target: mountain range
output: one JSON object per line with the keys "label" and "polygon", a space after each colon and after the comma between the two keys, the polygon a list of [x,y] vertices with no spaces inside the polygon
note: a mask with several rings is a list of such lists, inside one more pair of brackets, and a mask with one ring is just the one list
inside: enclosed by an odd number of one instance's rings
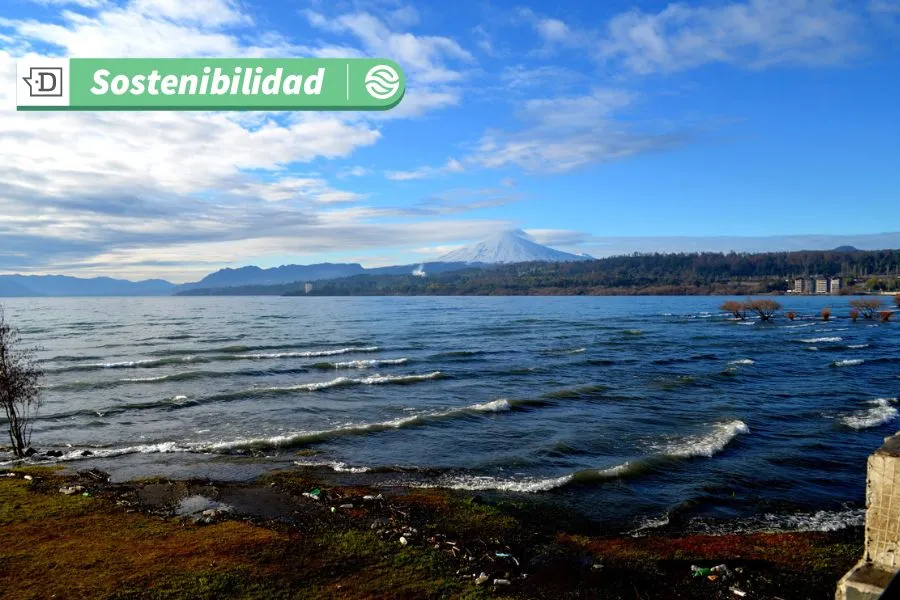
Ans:
{"label": "mountain range", "polygon": [[367,268],[357,263],[324,263],[308,265],[286,265],[270,268],[252,266],[220,269],[195,282],[177,285],[161,279],[152,279],[135,282],[105,277],[85,278],[57,275],[0,275],[0,297],[57,296],[144,296],[167,295],[204,289],[223,289],[235,287],[276,285],[298,282],[327,280],[366,274],[381,275],[395,275],[416,274],[425,276],[482,265],[524,262],[562,262],[592,260],[589,256],[566,253],[531,241],[521,229],[502,232],[439,257],[436,261],[414,264]]}

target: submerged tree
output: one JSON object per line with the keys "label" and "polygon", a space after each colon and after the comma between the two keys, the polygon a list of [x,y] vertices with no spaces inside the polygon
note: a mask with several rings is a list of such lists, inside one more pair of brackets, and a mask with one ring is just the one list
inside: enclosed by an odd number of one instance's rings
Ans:
{"label": "submerged tree", "polygon": [[725,301],[720,307],[721,310],[731,313],[736,320],[744,320],[746,317],[746,308],[745,304],[737,301]]}
{"label": "submerged tree", "polygon": [[781,304],[776,301],[768,299],[762,299],[760,300],[751,300],[745,304],[747,309],[757,313],[762,321],[768,321],[773,317],[775,312],[781,308]]}
{"label": "submerged tree", "polygon": [[861,313],[864,319],[872,320],[883,305],[883,300],[876,298],[863,298],[863,299],[850,300],[850,305]]}
{"label": "submerged tree", "polygon": [[5,413],[8,424],[8,431],[13,454],[20,458],[29,455],[32,421],[41,405],[39,381],[43,373],[34,356],[33,350],[22,347],[18,332],[6,320],[0,307],[0,403]]}

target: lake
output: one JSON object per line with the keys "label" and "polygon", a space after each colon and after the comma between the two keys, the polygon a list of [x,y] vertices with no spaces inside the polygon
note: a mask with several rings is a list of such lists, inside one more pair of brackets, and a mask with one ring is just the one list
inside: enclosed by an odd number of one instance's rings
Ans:
{"label": "lake", "polygon": [[[319,467],[349,479],[385,485],[446,487],[569,507],[612,532],[671,525],[694,530],[771,528],[828,529],[863,523],[866,457],[895,429],[900,378],[900,323],[850,322],[846,298],[788,297],[779,300],[800,315],[794,322],[779,316],[773,324],[734,321],[718,310],[722,297],[414,297],[396,298],[166,297],[162,298],[5,298],[6,318],[19,327],[26,343],[42,347],[45,404],[34,427],[33,443],[40,452],[61,451],[64,456],[48,459],[78,468],[100,467],[119,479],[158,474],[242,479],[297,464]],[[817,317],[822,307],[832,306],[836,318],[826,324]]]}

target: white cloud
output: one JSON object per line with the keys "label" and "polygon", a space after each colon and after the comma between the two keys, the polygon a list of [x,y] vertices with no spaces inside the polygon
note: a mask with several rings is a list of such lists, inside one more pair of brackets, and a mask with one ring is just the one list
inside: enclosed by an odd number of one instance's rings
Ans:
{"label": "white cloud", "polygon": [[393,58],[420,83],[444,83],[458,80],[462,75],[447,65],[448,61],[470,62],[474,60],[471,54],[449,37],[439,36],[418,36],[411,33],[393,30],[384,21],[366,12],[349,13],[330,18],[314,11],[307,10],[303,12],[312,26],[328,31],[349,34],[357,38],[369,55]]}
{"label": "white cloud", "polygon": [[425,179],[478,167],[494,169],[514,166],[530,172],[560,173],[591,164],[613,161],[644,153],[658,151],[678,145],[686,139],[683,134],[634,131],[615,120],[616,114],[630,106],[637,97],[634,93],[617,89],[596,88],[586,94],[532,99],[525,102],[518,114],[523,127],[510,131],[495,129],[489,130],[475,143],[469,153],[440,167],[423,166],[411,171],[389,172],[388,177],[395,180]]}
{"label": "white cloud", "polygon": [[394,181],[404,181],[430,178],[441,175],[455,173],[462,173],[465,169],[464,165],[451,157],[442,167],[431,167],[427,166],[409,171],[392,171],[385,174],[387,178]]}
{"label": "white cloud", "polygon": [[612,18],[596,46],[597,57],[604,61],[617,61],[636,73],[669,72],[692,68],[711,63],[727,63],[757,69],[779,65],[821,66],[839,64],[860,53],[860,46],[855,39],[858,17],[841,3],[831,0],[751,0],[726,4],[692,6],[674,2],[658,13],[646,13],[636,9]]}
{"label": "white cloud", "polygon": [[[0,156],[0,235],[9,251],[0,252],[0,270],[85,272],[136,276],[187,273],[251,253],[315,252],[395,244],[405,229],[442,230],[437,224],[408,224],[409,217],[420,214],[397,209],[331,208],[367,199],[365,195],[333,185],[319,175],[297,175],[295,166],[319,159],[342,158],[381,139],[377,117],[331,113],[292,113],[143,112],[45,113],[15,112],[11,87],[0,87],[0,103],[5,111],[0,122]],[[275,33],[248,29],[253,21],[234,1],[212,0],[190,3],[167,0],[135,0],[121,5],[103,4],[94,12],[65,11],[52,21],[0,19],[0,77],[15,78],[15,59],[33,48],[51,46],[56,53],[71,56],[220,56],[296,54],[290,41]],[[430,106],[454,103],[457,97],[436,86],[410,96],[406,115],[423,113]],[[432,50],[430,64],[440,70],[438,56],[461,54],[448,38],[425,38],[420,42]],[[306,54],[362,55],[362,51],[322,44]],[[391,44],[402,46],[411,38],[394,32]],[[404,225],[384,223],[385,218],[404,219]],[[412,13],[394,15],[395,19],[410,21]],[[353,177],[365,172],[353,168]]]}

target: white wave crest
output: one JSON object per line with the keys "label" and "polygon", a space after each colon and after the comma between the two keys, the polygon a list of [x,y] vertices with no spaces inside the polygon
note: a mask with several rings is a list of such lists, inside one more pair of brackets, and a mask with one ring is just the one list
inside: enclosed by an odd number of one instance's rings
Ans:
{"label": "white wave crest", "polygon": [[839,421],[846,426],[858,430],[866,429],[876,427],[894,420],[898,415],[898,409],[892,405],[898,400],[895,398],[879,398],[869,402],[871,408],[844,417]]}
{"label": "white wave crest", "polygon": [[319,461],[311,460],[296,460],[293,464],[303,467],[325,467],[330,468],[334,471],[340,473],[352,473],[356,474],[368,472],[370,468],[362,466],[349,466],[344,462]]}
{"label": "white wave crest", "polygon": [[236,355],[237,358],[248,359],[297,358],[325,357],[353,353],[364,353],[381,351],[379,346],[371,346],[369,347],[349,347],[331,350],[290,352],[242,354]]}
{"label": "white wave crest", "polygon": [[755,361],[751,359],[737,359],[739,360],[734,360],[729,362],[728,364],[731,365],[751,365],[755,364]]}
{"label": "white wave crest", "polygon": [[496,400],[484,403],[471,405],[466,409],[476,412],[502,412],[511,410],[512,407],[509,401],[505,399]]}
{"label": "white wave crest", "polygon": [[685,458],[701,456],[710,457],[721,451],[740,434],[749,434],[750,430],[742,420],[734,420],[729,422],[716,424],[711,432],[705,435],[687,437],[666,446],[662,449],[667,456]]}
{"label": "white wave crest", "polygon": [[363,369],[381,366],[406,364],[409,360],[406,358],[401,358],[397,359],[380,359],[362,360],[338,362],[332,364],[332,368],[350,368]]}
{"label": "white wave crest", "polygon": [[763,523],[768,525],[767,529],[787,530],[794,531],[830,532],[837,531],[850,527],[862,527],[865,523],[865,509],[849,509],[841,511],[820,511],[813,513],[801,513],[790,515],[783,515],[767,514],[762,517]]}
{"label": "white wave crest", "polygon": [[831,364],[836,367],[855,366],[862,364],[865,362],[863,359],[847,359],[845,360],[841,360],[835,361]]}
{"label": "white wave crest", "polygon": [[329,381],[298,384],[287,386],[275,386],[253,389],[252,392],[275,392],[298,391],[317,391],[334,387],[353,385],[374,385],[396,383],[409,383],[441,378],[443,374],[440,370],[426,374],[420,374],[391,376],[375,374],[371,376],[360,378],[338,377]]}
{"label": "white wave crest", "polygon": [[842,341],[843,338],[838,336],[833,336],[829,337],[822,337],[803,339],[799,340],[803,343],[809,343],[813,344],[818,343],[834,343]]}
{"label": "white wave crest", "polygon": [[558,477],[545,478],[529,477],[518,479],[502,479],[489,476],[462,475],[445,477],[433,482],[414,484],[414,487],[425,488],[441,488],[470,491],[499,491],[529,493],[534,493],[547,491],[567,485],[574,477],[573,473]]}
{"label": "white wave crest", "polygon": [[870,346],[867,342],[862,344],[852,344],[847,346],[847,348],[852,349],[861,349],[866,348]]}

